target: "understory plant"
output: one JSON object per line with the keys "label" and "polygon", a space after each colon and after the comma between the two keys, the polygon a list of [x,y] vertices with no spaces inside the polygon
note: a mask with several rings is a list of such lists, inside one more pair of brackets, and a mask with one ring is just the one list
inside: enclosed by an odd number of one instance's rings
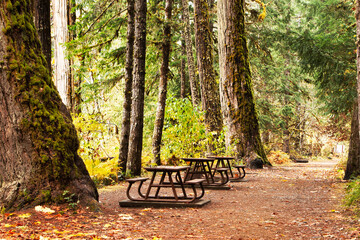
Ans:
{"label": "understory plant", "polygon": [[354,207],[355,210],[359,213],[360,213],[360,206],[359,208],[360,202],[360,178],[356,178],[352,180],[351,180],[347,187],[346,191],[346,195],[344,199],[345,201],[345,205],[349,207]]}
{"label": "understory plant", "polygon": [[117,173],[119,172],[118,163],[118,155],[119,143],[116,134],[113,130],[114,127],[101,120],[100,116],[88,114],[80,114],[73,118],[80,142],[80,146],[78,151],[86,166],[93,181],[98,185],[109,185],[117,181]]}

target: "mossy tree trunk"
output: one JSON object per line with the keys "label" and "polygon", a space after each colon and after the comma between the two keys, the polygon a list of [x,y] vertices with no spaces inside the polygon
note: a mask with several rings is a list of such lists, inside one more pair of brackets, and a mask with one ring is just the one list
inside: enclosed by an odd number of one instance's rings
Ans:
{"label": "mossy tree trunk", "polygon": [[167,92],[167,86],[169,70],[169,60],[171,48],[171,24],[170,26],[172,11],[172,0],[165,0],[165,14],[164,33],[162,45],[162,62],[160,72],[159,93],[157,107],[155,122],[154,127],[152,147],[153,147],[154,163],[161,166],[160,152],[164,121],[165,111]]}
{"label": "mossy tree trunk", "polygon": [[352,117],[351,128],[351,133],[350,137],[349,150],[347,164],[345,173],[344,178],[346,180],[350,179],[351,177],[355,177],[360,175],[360,151],[359,124],[359,112],[357,102],[354,106]]}
{"label": "mossy tree trunk", "polygon": [[234,146],[238,157],[244,158],[248,163],[259,156],[265,164],[270,164],[264,151],[259,132],[259,127],[257,114],[255,108],[250,69],[248,58],[248,52],[245,33],[244,8],[244,0],[218,0],[219,46],[220,80],[220,96],[224,121],[227,127],[227,146]]}
{"label": "mossy tree trunk", "polygon": [[209,8],[207,0],[194,0],[195,29],[195,33],[197,56],[198,69],[199,75],[201,95],[202,110],[205,112],[205,126],[207,134],[214,136],[214,139],[210,139],[208,146],[209,153],[216,154],[215,149],[214,142],[217,142],[217,137],[220,133],[222,129],[222,119],[219,95],[219,89],[215,78],[215,74],[213,66],[213,44],[211,36],[209,13]]}
{"label": "mossy tree trunk", "polygon": [[0,113],[0,207],[4,207],[8,210],[12,210],[44,203],[64,201],[64,193],[68,190],[69,196],[75,194],[74,202],[79,199],[80,203],[97,205],[98,193],[94,183],[91,179],[82,160],[77,153],[79,145],[75,128],[72,123],[71,116],[63,103],[51,79],[47,66],[47,62],[42,52],[41,45],[33,21],[33,15],[31,9],[30,0],[19,1],[11,0],[1,0],[0,29],[0,100],[1,104]]}
{"label": "mossy tree trunk", "polygon": [[186,49],[187,60],[189,76],[190,88],[191,95],[192,99],[192,103],[194,107],[199,105],[200,103],[199,89],[197,79],[195,73],[195,66],[192,47],[193,45],[191,38],[190,20],[189,13],[189,9],[188,0],[182,0],[183,13],[184,27],[184,33]]}
{"label": "mossy tree trunk", "polygon": [[132,174],[137,175],[141,175],[141,163],[142,149],[143,129],[144,105],[145,83],[145,66],[146,44],[146,17],[147,9],[146,0],[135,0],[135,32],[134,55],[133,83],[132,90],[132,100],[131,123],[129,141],[129,148],[127,165]]}
{"label": "mossy tree trunk", "polygon": [[50,0],[37,0],[33,2],[33,4],[34,20],[36,29],[37,29],[40,40],[42,47],[42,51],[45,56],[47,63],[47,67],[50,73],[51,71],[51,34],[50,13]]}
{"label": "mossy tree trunk", "polygon": [[351,126],[351,134],[350,139],[348,159],[345,173],[344,178],[346,180],[350,179],[351,177],[355,177],[360,175],[360,132],[359,134],[360,129],[359,125],[360,117],[359,118],[360,110],[359,112],[360,106],[360,41],[360,0],[356,0],[356,11],[355,18],[356,16],[357,39],[356,43],[357,53],[357,99],[354,105],[353,116]]}
{"label": "mossy tree trunk", "polygon": [[135,0],[127,0],[127,12],[128,16],[127,21],[127,40],[126,53],[125,74],[124,97],[122,121],[122,125],[120,139],[119,161],[119,165],[123,173],[127,172],[126,171],[127,159],[128,155],[129,143],[130,128],[131,108],[132,87],[133,75],[133,59],[134,47],[135,25],[135,12],[134,8]]}

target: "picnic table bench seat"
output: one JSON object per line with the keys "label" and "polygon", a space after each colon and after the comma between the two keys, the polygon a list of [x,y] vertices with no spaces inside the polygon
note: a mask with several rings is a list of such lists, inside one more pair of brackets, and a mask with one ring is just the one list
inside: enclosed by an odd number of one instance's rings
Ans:
{"label": "picnic table bench seat", "polygon": [[144,177],[137,177],[139,178],[134,178],[126,179],[126,183],[127,182],[129,183],[126,193],[127,197],[131,200],[134,200],[134,198],[132,198],[130,194],[130,190],[133,184],[137,182],[141,182],[140,183],[138,187],[138,192],[139,196],[143,198],[145,197],[143,193],[141,192],[141,188],[144,182],[148,180],[150,178]]}

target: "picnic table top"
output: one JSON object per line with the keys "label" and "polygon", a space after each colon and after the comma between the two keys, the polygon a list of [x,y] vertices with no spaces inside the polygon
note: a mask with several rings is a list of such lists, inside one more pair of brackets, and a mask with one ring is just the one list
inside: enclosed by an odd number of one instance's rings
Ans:
{"label": "picnic table top", "polygon": [[183,159],[185,161],[212,161],[215,159],[209,158],[180,158]]}
{"label": "picnic table top", "polygon": [[165,171],[172,172],[185,170],[189,168],[189,166],[175,166],[159,165],[161,166],[148,167],[144,167],[145,170],[150,171]]}

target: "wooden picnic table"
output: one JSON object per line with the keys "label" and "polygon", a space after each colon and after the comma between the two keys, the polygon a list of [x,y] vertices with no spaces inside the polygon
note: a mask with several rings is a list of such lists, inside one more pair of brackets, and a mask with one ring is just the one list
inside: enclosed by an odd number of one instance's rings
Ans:
{"label": "wooden picnic table", "polygon": [[[125,180],[130,183],[127,190],[127,196],[130,200],[135,201],[143,201],[166,202],[177,202],[190,203],[203,197],[205,192],[202,183],[205,179],[193,179],[184,183],[181,177],[181,172],[189,169],[189,166],[157,166],[153,167],[145,167],[144,169],[148,171],[153,173],[149,184],[147,187],[145,195],[141,189],[144,182],[148,180],[148,178],[134,178]],[[138,198],[131,196],[130,191],[131,187],[135,182],[139,182],[138,193]],[[191,186],[193,191],[193,196],[189,196],[191,195],[186,192],[185,186]],[[170,190],[168,195],[164,195],[160,194],[166,188]],[[201,190],[200,195],[196,189],[196,186],[199,186]],[[179,194],[176,190],[180,188],[181,193]],[[152,193],[152,189],[154,189],[156,193]],[[159,174],[160,179],[155,177]]]}
{"label": "wooden picnic table", "polygon": [[[229,156],[210,156],[207,158],[210,158],[216,160],[215,168],[221,167],[223,168],[227,168],[230,176],[230,180],[238,180],[244,178],[246,174],[245,171],[245,165],[238,165],[230,164],[232,163],[230,162],[235,160],[235,157]],[[232,170],[232,166],[238,170],[238,175],[239,176],[235,177]]]}
{"label": "wooden picnic table", "polygon": [[[204,186],[214,186],[225,185],[229,180],[229,179],[226,168],[221,168],[219,167],[213,168],[214,160],[213,158],[180,158],[182,159],[189,164],[189,168],[186,172],[185,177],[184,176],[185,181],[190,180],[196,178],[200,175],[205,179]],[[221,177],[221,181],[220,182],[216,182],[214,177],[216,172],[220,173]]]}

